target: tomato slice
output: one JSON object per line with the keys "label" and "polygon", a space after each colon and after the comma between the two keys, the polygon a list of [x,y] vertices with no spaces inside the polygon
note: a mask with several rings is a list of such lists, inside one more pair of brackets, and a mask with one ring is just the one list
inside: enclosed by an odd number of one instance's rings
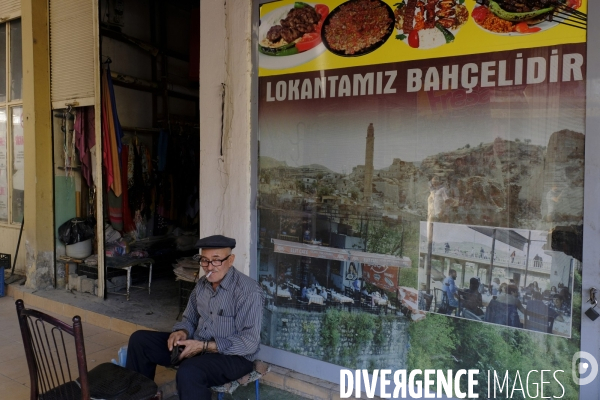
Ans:
{"label": "tomato slice", "polygon": [[414,48],[418,48],[420,44],[419,41],[418,30],[412,30],[409,35],[408,38],[408,42],[409,46]]}
{"label": "tomato slice", "polygon": [[315,32],[320,33],[325,19],[329,13],[329,7],[326,5],[322,4],[319,4],[315,5],[315,10],[321,17],[315,29]]}
{"label": "tomato slice", "polygon": [[516,32],[521,33],[528,33],[529,29],[529,25],[528,24],[524,22],[521,22],[517,24],[515,28]]}
{"label": "tomato slice", "polygon": [[532,27],[528,29],[527,33],[533,33],[541,31],[541,28],[539,27]]}
{"label": "tomato slice", "polygon": [[322,4],[318,4],[314,6],[316,12],[321,16],[321,21],[322,21],[326,18],[329,13],[329,7],[326,5]]}
{"label": "tomato slice", "polygon": [[303,52],[313,48],[317,46],[317,45],[321,43],[321,35],[316,32],[304,34],[300,41],[296,43],[296,47],[299,52]]}
{"label": "tomato slice", "polygon": [[567,0],[567,5],[572,8],[575,9],[576,9],[580,8],[582,4],[582,0]]}
{"label": "tomato slice", "polygon": [[472,16],[474,20],[478,23],[482,23],[484,21],[488,14],[488,9],[485,7],[481,6],[476,8],[472,11]]}

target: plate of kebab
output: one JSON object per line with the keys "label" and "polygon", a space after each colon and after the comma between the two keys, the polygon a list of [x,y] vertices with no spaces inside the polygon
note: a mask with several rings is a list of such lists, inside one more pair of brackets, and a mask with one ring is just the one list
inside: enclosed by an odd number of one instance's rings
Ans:
{"label": "plate of kebab", "polygon": [[395,4],[395,26],[397,30],[396,38],[403,41],[411,47],[421,49],[432,49],[453,42],[461,27],[468,21],[469,15],[468,9],[464,5],[464,0],[405,0]]}
{"label": "plate of kebab", "polygon": [[321,30],[325,19],[329,13],[329,7],[323,4],[296,2],[292,5],[288,5],[275,9],[261,18],[259,30],[259,66],[268,69],[283,69],[297,66],[313,59],[325,51],[321,38]]}
{"label": "plate of kebab", "polygon": [[581,6],[581,0],[478,0],[472,12],[473,19],[480,28],[494,34],[508,36],[519,36],[527,34],[531,34],[544,31],[558,25],[558,22],[552,20],[554,14],[557,9],[567,7],[569,13]]}

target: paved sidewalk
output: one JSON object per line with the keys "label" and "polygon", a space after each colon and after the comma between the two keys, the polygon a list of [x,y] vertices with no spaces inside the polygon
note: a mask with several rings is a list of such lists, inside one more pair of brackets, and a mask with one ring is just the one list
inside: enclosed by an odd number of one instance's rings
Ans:
{"label": "paved sidewalk", "polygon": [[[29,396],[30,379],[16,314],[15,302],[12,297],[0,297],[0,400],[28,400]],[[127,344],[128,336],[87,322],[83,322],[83,328],[88,369],[92,369],[96,366],[117,357],[117,353],[120,347]],[[261,400],[302,400],[302,397],[261,383],[260,388]],[[175,380],[175,371],[158,366],[155,381],[159,386]],[[246,387],[240,387],[232,396],[226,395],[225,398],[239,400],[254,399],[254,384]],[[37,307],[32,307],[66,322],[70,322],[68,317]],[[173,396],[167,400],[177,400],[178,396]],[[69,361],[76,365],[75,357]],[[217,398],[215,393],[213,399]]]}
{"label": "paved sidewalk", "polygon": [[[22,341],[17,319],[15,304],[13,298],[8,296],[0,298],[0,399],[5,400],[29,400],[29,393],[30,379]],[[83,328],[88,369],[92,369],[96,366],[117,357],[117,353],[120,347],[127,344],[128,336],[89,323],[83,322]],[[163,367],[158,367],[155,380],[159,386],[174,379],[175,371],[169,370]],[[66,322],[70,322],[68,318],[46,310],[35,308]]]}

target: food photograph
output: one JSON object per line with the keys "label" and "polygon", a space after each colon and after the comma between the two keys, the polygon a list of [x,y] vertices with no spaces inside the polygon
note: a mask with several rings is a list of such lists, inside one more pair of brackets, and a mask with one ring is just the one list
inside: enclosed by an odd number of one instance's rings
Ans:
{"label": "food photograph", "polygon": [[464,4],[464,0],[406,0],[395,4],[395,26],[398,33],[396,38],[403,41],[411,47],[421,49],[432,49],[453,42],[460,28],[468,21],[469,13]]}
{"label": "food photograph", "polygon": [[329,12],[328,6],[323,4],[296,2],[291,5],[281,7],[264,16],[261,20],[259,31],[259,42],[258,47],[260,55],[259,62],[262,68],[283,69],[299,65],[316,57],[324,51],[321,40],[321,32],[322,26]]}
{"label": "food photograph", "polygon": [[480,28],[494,34],[513,36],[526,35],[544,31],[561,24],[577,28],[585,29],[587,16],[578,10],[581,6],[581,0],[479,0],[472,12],[472,18]]}
{"label": "food photograph", "polygon": [[510,50],[514,45],[528,47],[527,41],[531,40],[538,46],[543,44],[570,43],[586,31],[587,23],[587,0],[320,0],[313,2],[283,0],[262,5],[257,47],[260,74],[272,74],[322,70],[323,65],[338,68],[440,57],[484,53],[490,51]]}
{"label": "food photograph", "polygon": [[393,32],[394,20],[393,12],[387,3],[377,0],[351,0],[342,4],[333,10],[326,19],[323,25],[322,36],[323,41],[328,50],[339,56],[358,56],[367,54],[377,49],[386,42]]}

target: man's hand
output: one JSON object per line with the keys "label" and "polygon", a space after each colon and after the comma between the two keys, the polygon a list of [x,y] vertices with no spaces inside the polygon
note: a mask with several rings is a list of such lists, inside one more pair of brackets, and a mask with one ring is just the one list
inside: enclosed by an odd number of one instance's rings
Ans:
{"label": "man's hand", "polygon": [[206,353],[216,353],[217,351],[216,343],[214,341],[206,342],[206,349],[205,346],[205,341],[189,340],[179,341],[179,345],[186,346],[180,356],[180,359],[189,358],[193,357],[198,354],[199,354],[204,350],[206,350]]}
{"label": "man's hand", "polygon": [[179,346],[180,345],[185,347],[180,356],[180,359],[189,358],[201,353],[205,345],[205,341],[189,340],[184,340],[179,342]]}
{"label": "man's hand", "polygon": [[168,339],[168,345],[169,351],[172,351],[174,346],[181,344],[177,342],[187,341],[188,333],[184,330],[180,330],[172,333],[171,334]]}

